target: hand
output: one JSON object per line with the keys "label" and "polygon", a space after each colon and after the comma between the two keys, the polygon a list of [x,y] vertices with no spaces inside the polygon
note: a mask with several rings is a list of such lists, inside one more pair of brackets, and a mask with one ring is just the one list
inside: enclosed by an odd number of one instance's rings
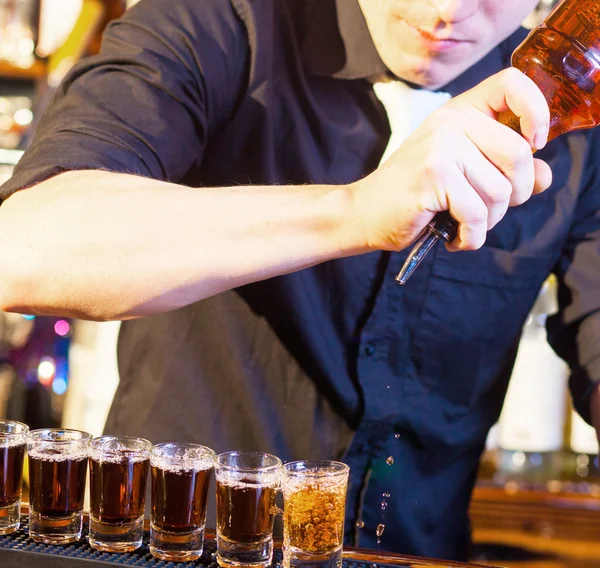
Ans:
{"label": "hand", "polygon": [[[551,184],[552,174],[548,164],[532,157],[532,150],[545,146],[549,128],[549,110],[545,98],[535,83],[518,70],[510,68],[494,75],[474,88],[455,98],[431,115],[378,170],[352,186],[354,204],[362,229],[367,248],[375,250],[401,250],[412,242],[437,212],[448,210],[459,223],[458,237],[448,245],[449,250],[466,250],[479,248],[484,244],[487,232],[501,220],[509,207],[524,203],[531,195],[545,190]],[[520,119],[522,136],[497,121],[498,114],[509,109]]]}

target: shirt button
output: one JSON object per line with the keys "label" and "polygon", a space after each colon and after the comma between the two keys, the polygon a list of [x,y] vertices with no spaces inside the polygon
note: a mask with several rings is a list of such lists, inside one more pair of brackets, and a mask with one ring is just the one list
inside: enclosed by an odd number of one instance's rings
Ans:
{"label": "shirt button", "polygon": [[375,354],[376,350],[376,346],[373,342],[369,341],[365,346],[364,352],[369,357]]}

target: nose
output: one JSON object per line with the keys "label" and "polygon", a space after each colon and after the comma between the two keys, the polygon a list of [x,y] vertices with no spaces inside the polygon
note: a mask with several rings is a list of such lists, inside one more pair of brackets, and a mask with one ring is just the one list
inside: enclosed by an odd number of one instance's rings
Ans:
{"label": "nose", "polygon": [[474,14],[479,7],[480,0],[429,0],[431,4],[435,7],[441,20],[446,24],[457,23],[467,19]]}

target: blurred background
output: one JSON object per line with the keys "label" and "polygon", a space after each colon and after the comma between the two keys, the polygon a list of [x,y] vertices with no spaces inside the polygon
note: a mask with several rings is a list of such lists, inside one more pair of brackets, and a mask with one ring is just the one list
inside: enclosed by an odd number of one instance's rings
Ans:
{"label": "blurred background", "polygon": [[[545,320],[556,308],[556,283],[552,277],[545,284],[525,326],[516,365],[500,420],[488,438],[471,510],[475,540],[474,559],[511,566],[551,568],[600,565],[600,479],[596,433],[573,412],[567,388],[568,370],[546,343]],[[50,317],[38,317],[0,312],[0,416],[25,422],[32,428],[62,426],[100,434],[118,381],[115,349],[120,322],[97,323]],[[0,183],[9,177],[30,139],[36,124],[55,88],[75,62],[98,51],[103,29],[111,19],[117,18],[137,0],[0,0]],[[523,25],[533,28],[547,13],[554,2],[545,0]]]}
{"label": "blurred background", "polygon": [[[53,318],[0,313],[0,416],[25,421],[32,428],[58,426],[77,428],[100,434],[118,381],[116,365],[116,340],[119,322],[102,324]],[[0,184],[8,178],[30,140],[36,124],[52,94],[70,68],[79,60],[98,51],[102,32],[109,21],[122,15],[136,1],[114,0],[0,0]]]}

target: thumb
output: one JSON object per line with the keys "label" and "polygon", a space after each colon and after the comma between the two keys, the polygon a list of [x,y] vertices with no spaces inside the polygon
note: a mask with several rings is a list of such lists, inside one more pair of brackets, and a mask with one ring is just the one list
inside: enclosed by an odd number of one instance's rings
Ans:
{"label": "thumb", "polygon": [[549,129],[550,115],[548,104],[542,92],[534,82],[522,72],[514,68],[509,68],[488,78],[472,89],[464,93],[454,100],[459,104],[470,104],[488,116],[496,119],[500,113],[511,111],[519,120],[521,134],[528,141],[532,148],[541,149],[546,143]]}

